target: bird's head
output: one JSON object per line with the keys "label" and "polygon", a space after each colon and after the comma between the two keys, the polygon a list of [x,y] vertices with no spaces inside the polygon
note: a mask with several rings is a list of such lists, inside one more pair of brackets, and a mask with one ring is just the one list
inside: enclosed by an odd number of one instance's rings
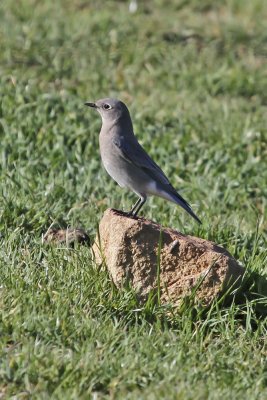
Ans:
{"label": "bird's head", "polygon": [[110,121],[110,122],[118,120],[125,117],[125,118],[129,118],[129,112],[127,107],[122,101],[112,98],[104,98],[106,99],[102,99],[95,101],[97,102],[86,102],[85,105],[93,108],[97,110],[101,116],[103,122],[106,121]]}

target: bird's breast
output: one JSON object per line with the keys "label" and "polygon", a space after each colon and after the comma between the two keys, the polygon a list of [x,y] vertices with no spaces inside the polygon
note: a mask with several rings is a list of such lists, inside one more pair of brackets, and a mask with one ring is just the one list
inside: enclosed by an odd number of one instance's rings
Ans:
{"label": "bird's breast", "polygon": [[108,136],[100,135],[99,142],[100,140],[100,149],[102,162],[106,170],[111,177],[122,187],[127,188],[137,193],[154,193],[155,189],[155,185],[151,182],[151,178],[138,166],[129,160],[125,158],[120,150]]}
{"label": "bird's breast", "polygon": [[122,187],[126,187],[127,185],[125,174],[125,165],[123,165],[123,161],[119,155],[115,145],[111,141],[106,138],[106,140],[100,137],[99,144],[100,142],[100,147],[101,159],[104,167],[110,176]]}

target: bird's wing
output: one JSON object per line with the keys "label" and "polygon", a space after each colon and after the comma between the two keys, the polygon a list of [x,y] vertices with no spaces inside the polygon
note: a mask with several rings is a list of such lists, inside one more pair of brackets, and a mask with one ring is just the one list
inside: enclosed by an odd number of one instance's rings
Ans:
{"label": "bird's wing", "polygon": [[142,169],[142,170],[154,180],[164,185],[171,185],[168,179],[161,169],[150,157],[138,142],[137,140],[129,139],[126,141],[125,139],[120,137],[121,138],[114,138],[113,142],[119,150],[121,156],[127,161]]}
{"label": "bird's wing", "polygon": [[113,141],[114,144],[117,148],[121,157],[122,157],[128,162],[136,166],[144,171],[148,176],[155,181],[160,185],[162,190],[170,194],[174,202],[175,202],[185,209],[189,214],[201,224],[201,222],[197,216],[194,213],[190,205],[175,189],[171,184],[166,176],[160,168],[149,156],[141,146],[135,138],[126,141],[124,138],[114,138]]}

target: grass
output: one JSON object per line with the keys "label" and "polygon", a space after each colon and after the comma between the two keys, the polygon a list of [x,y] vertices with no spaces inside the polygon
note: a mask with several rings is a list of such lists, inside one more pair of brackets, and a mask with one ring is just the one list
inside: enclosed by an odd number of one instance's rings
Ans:
{"label": "grass", "polygon": [[[134,15],[128,12],[128,1],[99,2],[77,0],[53,1],[21,0],[17,2],[2,0],[0,6],[0,68],[1,90],[0,125],[0,341],[0,397],[5,399],[194,399],[265,399],[267,395],[266,342],[266,319],[261,311],[267,309],[252,292],[266,294],[267,192],[267,133],[266,129],[267,83],[266,67],[267,45],[266,26],[267,4],[262,0],[142,1]],[[224,246],[246,267],[251,286],[241,304],[215,305],[204,314],[190,306],[172,316],[162,306],[150,304],[140,308],[131,292],[117,292],[105,271],[95,268],[88,247],[71,249],[48,247],[42,244],[41,236],[52,223],[61,226],[83,226],[92,237],[96,234],[98,222],[106,207],[129,209],[135,199],[134,195],[122,191],[101,169],[98,147],[99,117],[83,106],[84,101],[108,96],[119,97],[129,105],[139,140],[163,169],[204,222],[200,227],[178,207],[159,199],[150,199],[141,213],[160,223],[216,242]]]}

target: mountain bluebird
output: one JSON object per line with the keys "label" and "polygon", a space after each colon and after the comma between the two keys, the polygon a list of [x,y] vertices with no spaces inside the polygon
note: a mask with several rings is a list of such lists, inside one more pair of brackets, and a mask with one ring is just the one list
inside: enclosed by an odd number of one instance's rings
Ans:
{"label": "mountain bluebird", "polygon": [[122,187],[128,188],[140,197],[128,214],[136,217],[138,213],[149,195],[155,195],[177,204],[186,210],[197,222],[202,223],[192,210],[190,205],[179,195],[160,168],[149,156],[138,142],[134,134],[131,118],[127,106],[121,101],[111,98],[107,98],[96,101],[96,103],[86,102],[85,105],[95,108],[101,116],[102,120],[102,126],[99,138],[101,158],[104,166],[109,175]]}

